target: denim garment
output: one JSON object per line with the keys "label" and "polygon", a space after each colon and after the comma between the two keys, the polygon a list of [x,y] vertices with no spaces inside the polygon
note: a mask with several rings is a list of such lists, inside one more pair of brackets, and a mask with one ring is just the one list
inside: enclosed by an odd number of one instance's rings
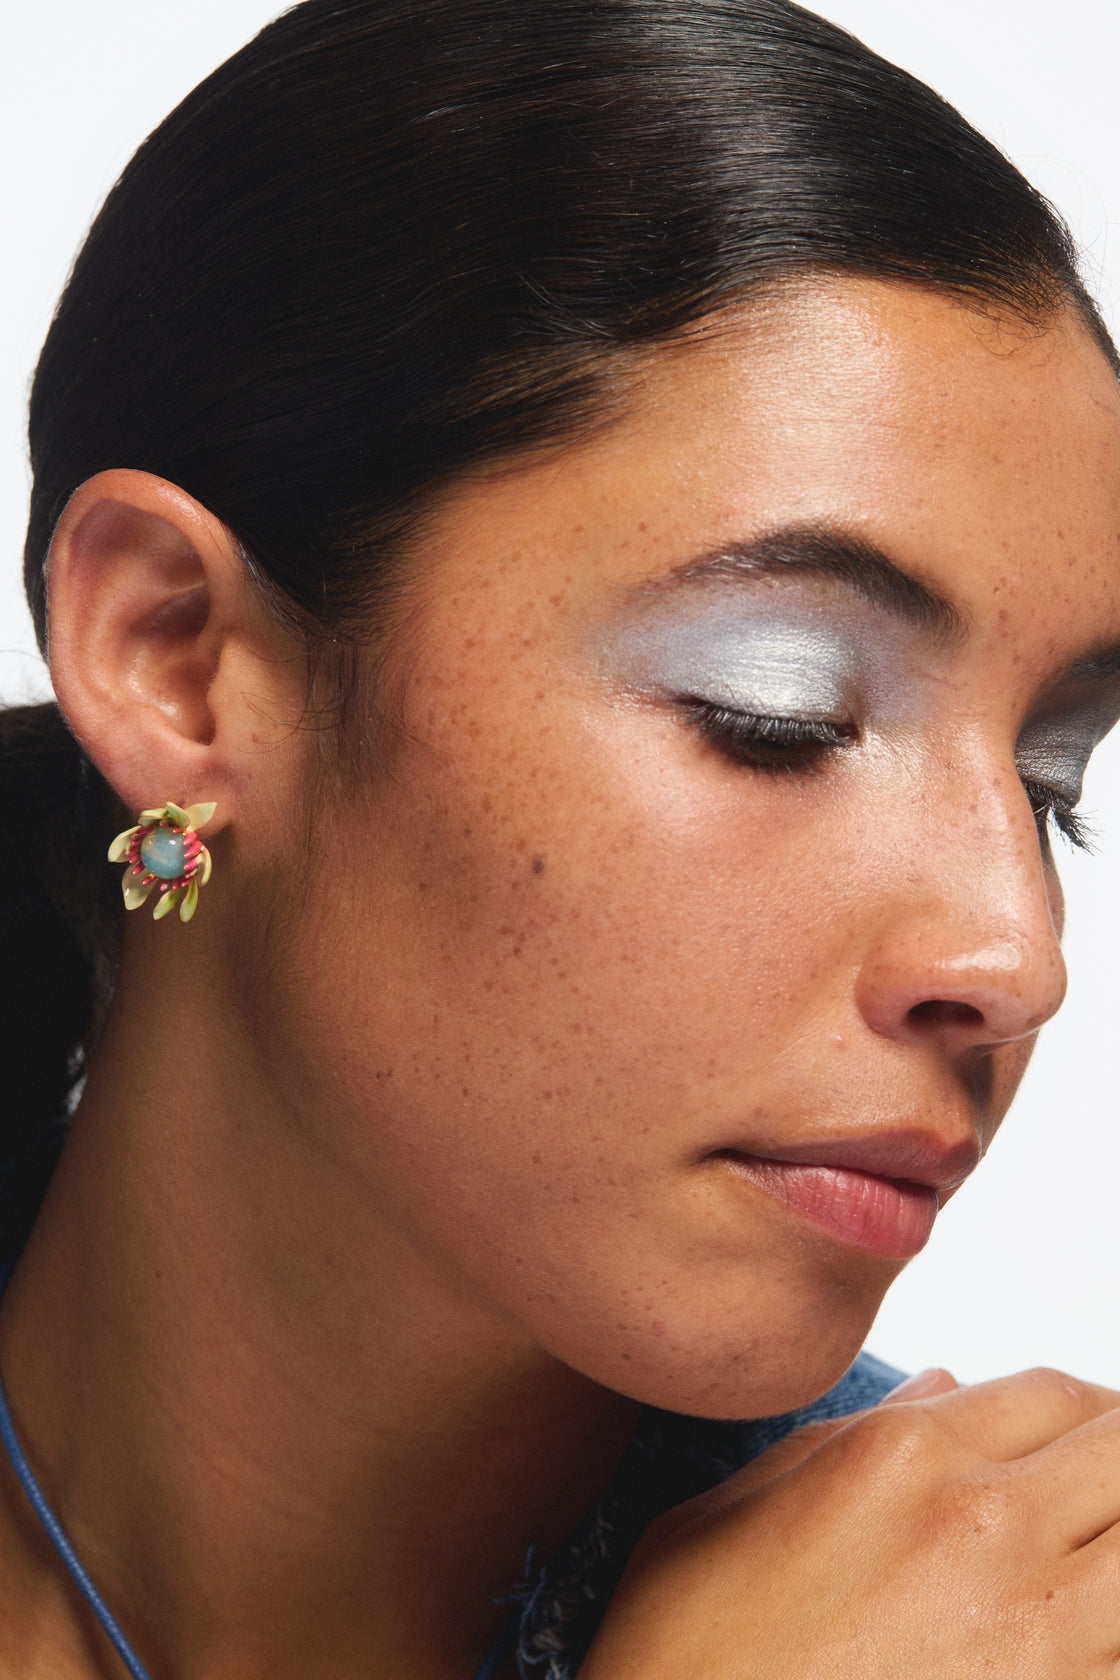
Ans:
{"label": "denim garment", "polygon": [[814,1403],[782,1416],[743,1422],[696,1419],[646,1407],[633,1438],[603,1496],[561,1550],[542,1567],[529,1555],[524,1580],[509,1597],[522,1607],[517,1655],[521,1680],[574,1680],[633,1548],[649,1523],[668,1509],[717,1485],[799,1426],[815,1421],[843,1416],[881,1401],[906,1375],[871,1356],[863,1353],[839,1383]]}

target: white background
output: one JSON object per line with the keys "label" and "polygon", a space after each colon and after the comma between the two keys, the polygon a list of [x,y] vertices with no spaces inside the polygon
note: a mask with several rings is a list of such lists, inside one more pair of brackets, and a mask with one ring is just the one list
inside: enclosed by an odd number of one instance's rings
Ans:
{"label": "white background", "polygon": [[[1120,1098],[1118,1094],[1120,875],[1120,733],[1100,751],[1085,800],[1103,835],[1097,857],[1066,861],[1072,987],[1062,1016],[1046,1031],[1026,1084],[984,1167],[943,1214],[931,1245],[896,1284],[871,1337],[871,1348],[904,1367],[943,1362],[967,1381],[1030,1364],[1052,1362],[1120,1387]],[[36,0],[8,8],[0,60],[0,131],[5,255],[0,266],[0,694],[9,701],[48,693],[24,609],[18,575],[27,490],[22,415],[31,368],[72,255],[96,206],[143,135],[205,74],[275,13],[267,0]],[[824,0],[827,14],[936,87],[1001,146],[1063,210],[1085,249],[1089,278],[1115,331],[1120,295],[1120,128],[1114,71],[1120,52],[1120,0],[922,0]]]}

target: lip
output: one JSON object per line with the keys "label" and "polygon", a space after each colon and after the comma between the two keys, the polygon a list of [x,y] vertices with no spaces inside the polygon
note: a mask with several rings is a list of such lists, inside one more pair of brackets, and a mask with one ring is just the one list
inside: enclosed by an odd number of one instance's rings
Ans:
{"label": "lip", "polygon": [[723,1148],[709,1157],[724,1163],[736,1177],[746,1180],[840,1243],[888,1258],[911,1259],[929,1240],[939,1207],[976,1166],[980,1152],[973,1138],[950,1143],[921,1133],[898,1132],[764,1149]]}

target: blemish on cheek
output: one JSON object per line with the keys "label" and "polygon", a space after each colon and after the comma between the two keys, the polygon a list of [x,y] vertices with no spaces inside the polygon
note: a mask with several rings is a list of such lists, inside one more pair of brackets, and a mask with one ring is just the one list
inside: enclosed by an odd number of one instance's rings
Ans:
{"label": "blemish on cheek", "polygon": [[532,873],[537,876],[544,874],[546,867],[546,860],[544,856],[539,854],[533,857],[531,865]]}

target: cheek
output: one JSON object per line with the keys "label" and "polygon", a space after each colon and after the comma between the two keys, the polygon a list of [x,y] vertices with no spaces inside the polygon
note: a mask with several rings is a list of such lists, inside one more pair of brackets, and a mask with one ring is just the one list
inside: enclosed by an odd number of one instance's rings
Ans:
{"label": "cheek", "polygon": [[713,798],[697,790],[695,774],[631,764],[626,777],[589,750],[578,763],[510,758],[508,787],[499,776],[454,778],[435,798],[402,801],[409,817],[385,831],[373,907],[382,948],[393,952],[392,1040],[414,1043],[428,1073],[447,1085],[464,1069],[459,1097],[511,1109],[578,1153],[608,1121],[627,1136],[636,1117],[655,1125],[704,1103],[704,1085],[744,1073],[776,1054],[837,969],[851,933],[835,878],[813,820],[795,821],[775,786],[758,800]]}
{"label": "cheek", "polygon": [[[814,1019],[830,1014],[837,977],[848,971],[851,920],[809,802],[800,818],[775,777],[746,798],[746,784],[698,777],[690,746],[686,764],[674,769],[661,744],[644,760],[574,730],[567,752],[552,746],[546,761],[540,735],[441,755],[437,775],[425,755],[393,778],[393,796],[325,849],[325,866],[313,904],[318,950],[305,989],[322,996],[324,972],[351,975],[307,1037],[320,1068],[328,1062],[350,1158],[383,1215],[476,1296],[481,1294],[572,1363],[650,1398],[678,1361],[706,1391],[740,1365],[751,1336],[765,1337],[772,1372],[780,1320],[792,1347],[815,1347],[831,1371],[851,1358],[888,1278],[880,1262],[843,1286],[812,1244],[791,1260],[787,1238],[766,1219],[728,1229],[708,1201],[696,1160],[765,1102],[774,1128],[803,1123],[804,1095],[789,1092],[789,1053],[815,1037]],[[698,1389],[655,1392],[664,1403],[699,1405]]]}

